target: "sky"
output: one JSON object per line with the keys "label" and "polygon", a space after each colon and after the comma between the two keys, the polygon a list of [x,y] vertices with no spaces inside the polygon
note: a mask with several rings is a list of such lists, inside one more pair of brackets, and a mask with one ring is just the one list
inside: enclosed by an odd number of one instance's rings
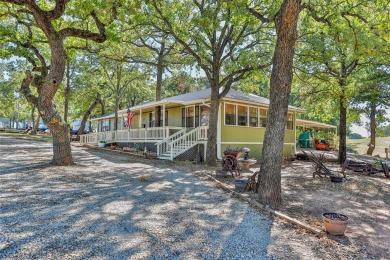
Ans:
{"label": "sky", "polygon": [[360,134],[363,137],[368,137],[368,132],[363,126],[359,126],[355,124],[351,124],[353,125],[350,128],[351,132],[354,133]]}

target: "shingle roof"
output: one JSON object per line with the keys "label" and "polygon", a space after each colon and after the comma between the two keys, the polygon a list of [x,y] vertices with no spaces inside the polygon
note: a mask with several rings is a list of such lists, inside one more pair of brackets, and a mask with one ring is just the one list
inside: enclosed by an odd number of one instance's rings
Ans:
{"label": "shingle roof", "polygon": [[[236,90],[231,88],[224,98],[238,100],[242,101],[263,104],[268,106],[270,102],[269,99],[253,94],[244,93],[244,92]],[[211,93],[211,88],[206,88],[208,89],[205,89],[189,93],[179,95],[163,99],[161,101],[185,102],[198,101],[196,100],[206,99],[210,97]],[[293,106],[289,106],[290,109],[294,109],[304,111],[304,110],[298,107]]]}
{"label": "shingle roof", "polygon": [[[148,102],[135,106],[130,109],[141,109],[147,106],[149,107],[155,104],[159,104],[172,102],[177,103],[189,103],[208,99],[211,95],[211,88],[207,88],[189,93],[187,93],[170,97],[157,101]],[[224,99],[228,99],[239,100],[244,102],[248,102],[266,105],[269,105],[269,99],[253,94],[244,93],[244,92],[237,90],[231,88],[224,98]],[[110,117],[115,113],[111,113],[93,119],[93,120]],[[301,112],[305,111],[301,108],[293,106],[289,106],[289,109],[297,110]],[[121,112],[126,112],[127,108],[120,111]]]}

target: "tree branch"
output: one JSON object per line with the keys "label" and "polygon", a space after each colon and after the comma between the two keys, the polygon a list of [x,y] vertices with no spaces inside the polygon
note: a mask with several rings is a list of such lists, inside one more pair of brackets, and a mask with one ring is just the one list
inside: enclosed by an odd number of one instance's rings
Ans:
{"label": "tree branch", "polygon": [[25,77],[22,82],[20,90],[23,95],[25,96],[28,101],[37,107],[38,107],[38,98],[32,93],[30,89],[30,85],[33,80],[33,77],[30,70],[29,72],[28,69],[25,73]]}
{"label": "tree branch", "polygon": [[100,43],[104,42],[106,39],[105,30],[105,26],[96,15],[95,11],[92,11],[91,14],[99,31],[99,33],[94,33],[88,30],[84,30],[73,28],[65,28],[59,31],[59,35],[64,39],[68,37],[76,37],[91,40]]}
{"label": "tree branch", "polygon": [[61,17],[65,10],[65,5],[71,0],[56,0],[56,5],[54,9],[50,11],[44,12],[46,13],[46,17],[51,21],[52,20],[59,19],[57,18]]}
{"label": "tree branch", "polygon": [[248,6],[247,9],[249,12],[251,14],[262,22],[264,23],[268,23],[272,21],[267,17],[264,16],[264,15],[257,11],[253,8]]}

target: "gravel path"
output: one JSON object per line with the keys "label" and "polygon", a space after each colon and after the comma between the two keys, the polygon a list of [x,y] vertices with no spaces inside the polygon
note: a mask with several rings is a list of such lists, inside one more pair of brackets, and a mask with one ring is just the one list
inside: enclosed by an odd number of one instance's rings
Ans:
{"label": "gravel path", "polygon": [[0,137],[0,259],[288,259],[320,259],[332,257],[354,259],[354,255],[349,255],[340,247],[335,251],[333,246],[282,221],[272,219],[267,215],[252,208],[245,203],[216,188],[213,183],[193,174],[191,167],[154,160],[149,160],[79,147],[72,147],[76,166],[66,167],[55,167],[49,164],[52,152],[51,144]]}

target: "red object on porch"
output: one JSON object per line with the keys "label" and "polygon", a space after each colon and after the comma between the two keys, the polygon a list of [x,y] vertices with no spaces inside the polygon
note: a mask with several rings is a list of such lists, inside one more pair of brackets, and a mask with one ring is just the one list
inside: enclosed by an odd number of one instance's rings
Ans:
{"label": "red object on porch", "polygon": [[134,115],[130,110],[129,108],[127,111],[126,126],[128,128],[130,127],[132,123],[132,119]]}

